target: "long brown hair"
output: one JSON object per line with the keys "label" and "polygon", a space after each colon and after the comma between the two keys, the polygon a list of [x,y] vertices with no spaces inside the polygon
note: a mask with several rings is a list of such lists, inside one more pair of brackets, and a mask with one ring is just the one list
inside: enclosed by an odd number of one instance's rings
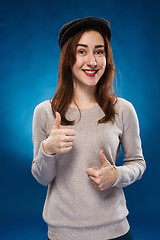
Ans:
{"label": "long brown hair", "polygon": [[[72,68],[76,60],[76,48],[77,44],[81,37],[84,32],[88,30],[95,30],[99,32],[102,36],[104,40],[105,44],[106,58],[106,68],[104,73],[99,81],[98,80],[95,96],[98,104],[104,112],[105,116],[98,121],[98,123],[105,123],[109,121],[113,122],[115,118],[115,111],[114,106],[117,101],[117,97],[114,91],[113,83],[114,79],[115,71],[115,67],[113,59],[112,49],[109,41],[107,37],[103,31],[95,27],[91,29],[84,29],[80,31],[75,35],[68,40],[64,45],[61,51],[59,64],[58,83],[56,93],[51,101],[51,105],[54,116],[56,111],[60,112],[61,118],[61,125],[75,125],[75,120],[71,121],[66,118],[65,115],[72,100],[74,91],[73,87]],[[75,103],[79,111],[81,116],[80,110],[78,106],[75,101]]]}

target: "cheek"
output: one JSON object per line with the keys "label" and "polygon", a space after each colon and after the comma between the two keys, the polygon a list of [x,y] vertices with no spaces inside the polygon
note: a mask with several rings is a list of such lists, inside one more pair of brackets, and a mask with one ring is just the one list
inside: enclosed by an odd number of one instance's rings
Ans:
{"label": "cheek", "polygon": [[78,57],[77,56],[75,64],[72,66],[76,69],[79,69],[83,64],[83,59]]}
{"label": "cheek", "polygon": [[106,67],[106,58],[101,58],[99,62],[99,65],[104,71]]}
{"label": "cheek", "polygon": [[78,73],[79,75],[80,70],[82,66],[81,61],[77,60],[73,66],[72,69],[72,74],[76,76]]}

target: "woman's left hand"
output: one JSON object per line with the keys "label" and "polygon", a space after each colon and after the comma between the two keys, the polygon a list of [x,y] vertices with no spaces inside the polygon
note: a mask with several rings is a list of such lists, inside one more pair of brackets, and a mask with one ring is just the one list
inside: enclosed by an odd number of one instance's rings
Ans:
{"label": "woman's left hand", "polygon": [[110,163],[106,158],[103,152],[103,150],[101,150],[99,154],[100,154],[101,163],[102,163],[101,167],[100,168],[96,167],[90,168],[87,169],[86,172],[87,173],[89,178],[92,182],[96,189],[103,191],[104,190],[112,186],[113,186],[116,181],[118,177],[118,174],[116,168],[112,165]]}

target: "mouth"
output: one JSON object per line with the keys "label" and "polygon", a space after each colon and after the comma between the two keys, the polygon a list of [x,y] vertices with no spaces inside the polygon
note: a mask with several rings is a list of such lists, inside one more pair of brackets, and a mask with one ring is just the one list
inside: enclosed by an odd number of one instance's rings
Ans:
{"label": "mouth", "polygon": [[87,76],[92,77],[93,77],[97,74],[98,70],[99,69],[95,70],[86,70],[82,69],[82,70]]}

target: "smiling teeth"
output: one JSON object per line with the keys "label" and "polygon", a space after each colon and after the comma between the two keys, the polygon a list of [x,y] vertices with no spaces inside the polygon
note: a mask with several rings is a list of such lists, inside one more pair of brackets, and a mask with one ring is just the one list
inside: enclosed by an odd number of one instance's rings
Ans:
{"label": "smiling teeth", "polygon": [[87,71],[85,70],[86,73],[91,74],[92,74],[96,73],[96,69],[95,71],[88,71],[90,70]]}

